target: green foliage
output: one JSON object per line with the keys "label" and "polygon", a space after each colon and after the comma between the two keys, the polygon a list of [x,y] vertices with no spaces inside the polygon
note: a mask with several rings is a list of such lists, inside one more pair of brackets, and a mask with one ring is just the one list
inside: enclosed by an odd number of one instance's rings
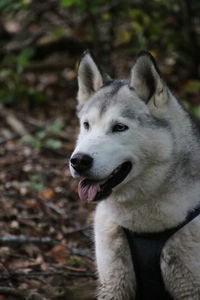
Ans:
{"label": "green foliage", "polygon": [[39,137],[38,139],[36,136],[26,135],[22,137],[21,142],[25,144],[29,145],[33,148],[40,148],[42,147],[42,143]]}
{"label": "green foliage", "polygon": [[43,132],[44,131],[40,132],[39,133],[32,136],[30,135],[25,135],[21,140],[21,142],[29,145],[33,148],[38,149],[43,147],[47,147],[54,150],[60,149],[62,146],[62,142],[58,139],[54,138],[56,139],[50,138],[46,139],[46,132],[44,136],[43,137]]}
{"label": "green foliage", "polygon": [[46,142],[46,146],[52,149],[56,149],[54,150],[59,149],[60,149],[62,145],[62,142],[60,140],[54,139],[47,139]]}
{"label": "green foliage", "polygon": [[14,61],[16,64],[16,70],[18,74],[19,72],[19,74],[23,72],[25,68],[29,65],[30,61],[30,59],[34,53],[34,52],[33,48],[27,48],[23,50],[19,54],[18,56],[14,57]]}
{"label": "green foliage", "polygon": [[21,186],[24,187],[26,187],[34,191],[38,192],[44,189],[43,178],[41,174],[33,174],[35,175],[30,175],[28,179],[28,181],[26,181],[22,182]]}
{"label": "green foliage", "polygon": [[44,228],[49,228],[49,224],[45,222],[39,222],[37,225],[37,227],[41,229]]}
{"label": "green foliage", "polygon": [[81,0],[60,0],[60,3],[61,7],[69,8],[70,7],[74,7],[78,13],[84,13],[89,11],[93,13],[94,13],[98,12],[99,8],[103,5],[107,4],[108,2],[105,0],[96,0],[91,2],[90,0],[83,1]]}
{"label": "green foliage", "polygon": [[62,130],[64,126],[63,122],[59,121],[55,121],[50,127],[49,130],[51,133],[56,135],[60,134],[60,133]]}
{"label": "green foliage", "polygon": [[56,27],[53,31],[52,29],[52,36],[57,37],[55,38],[59,38],[65,35],[65,33],[64,29],[60,27]]}
{"label": "green foliage", "polygon": [[18,2],[10,0],[1,0],[0,3],[0,10],[4,12],[4,13],[6,12],[15,11],[19,9],[20,9],[21,5],[21,2],[20,1]]}
{"label": "green foliage", "polygon": [[9,15],[10,17],[15,13],[20,10],[25,9],[29,6],[32,1],[33,0],[20,0],[16,1],[12,0],[0,0],[0,11]]}
{"label": "green foliage", "polygon": [[186,92],[191,93],[197,93],[195,92],[199,93],[200,91],[200,80],[190,80],[192,81],[188,81],[188,82],[184,89],[185,89]]}
{"label": "green foliage", "polygon": [[[66,37],[72,38],[84,48],[89,46],[98,57],[101,51],[102,55],[99,57],[100,63],[105,65],[105,72],[107,65],[114,73],[119,66],[108,66],[108,61],[113,61],[113,57],[117,58],[120,53],[129,59],[142,49],[146,49],[159,56],[164,58],[173,57],[176,65],[188,71],[188,77],[194,80],[198,79],[200,64],[199,56],[200,46],[200,40],[198,34],[198,24],[197,20],[200,7],[200,2],[193,0],[189,1],[169,0],[154,0],[150,1],[138,0],[111,1],[103,0],[62,0],[54,1],[48,0],[41,3],[39,1],[27,0],[0,0],[1,22],[4,25],[16,16],[17,24],[22,19],[27,23],[28,29],[22,26],[23,30],[37,35],[38,32],[47,30],[43,37],[46,42],[46,40],[61,41],[63,38],[63,49],[58,49],[64,51],[70,47],[65,41]],[[34,57],[40,54],[33,43],[31,47],[15,53],[11,55],[9,51],[4,57],[0,71],[0,101],[7,103],[15,103],[24,99],[29,99],[33,102],[38,104],[45,103],[45,96],[34,86],[27,86],[25,80],[25,73],[33,58],[34,49],[36,49]],[[198,83],[193,82],[185,91],[187,93],[197,93],[198,87]],[[20,37],[20,29],[16,36],[16,41],[18,41],[18,33]],[[51,47],[55,50],[53,54],[57,54],[57,48]],[[50,17],[46,18],[47,10]],[[28,17],[23,19],[23,14]],[[168,71],[171,67],[172,66],[168,66]],[[30,18],[31,22],[27,19]]]}
{"label": "green foliage", "polygon": [[38,103],[44,102],[45,99],[44,95],[32,87],[28,87],[24,82],[23,71],[24,73],[25,68],[29,66],[30,60],[34,53],[34,48],[24,48],[19,54],[15,55],[10,55],[6,56],[2,63],[3,67],[0,71],[0,102],[7,103],[11,103],[17,100],[20,100],[24,98],[34,99],[33,100]]}
{"label": "green foliage", "polygon": [[[173,1],[157,0],[148,1],[140,0],[130,1],[132,0],[126,0],[122,2],[118,1],[112,1],[108,3],[106,0],[98,0],[92,1],[88,0],[84,1],[80,0],[60,0],[60,6],[67,9],[69,8],[77,14],[89,16],[88,26],[84,24],[85,35],[89,34],[94,40],[101,37],[100,28],[105,28],[104,31],[109,28],[109,20],[111,26],[114,26],[115,36],[117,45],[126,45],[126,51],[131,43],[132,52],[145,48],[150,50],[178,53],[179,59],[185,63],[192,59],[191,55],[192,51],[191,38],[190,33],[196,29],[191,29],[188,24],[192,24],[194,16],[190,15],[192,11],[194,15],[200,8],[198,1],[190,0],[190,12],[185,1],[181,2],[177,0]],[[94,15],[96,26],[95,31],[90,21]],[[112,36],[111,43],[116,43]],[[128,26],[122,26],[123,23]]]}
{"label": "green foliage", "polygon": [[74,267],[78,267],[84,264],[83,263],[83,262],[81,258],[71,258],[67,260],[67,265],[70,266]]}
{"label": "green foliage", "polygon": [[191,112],[193,116],[199,119],[200,119],[200,105],[196,106],[191,106]]}
{"label": "green foliage", "polygon": [[[62,130],[64,125],[63,122],[59,121],[55,121],[47,128],[43,130],[41,130],[37,132],[33,135],[26,135],[22,137],[21,142],[26,144],[32,147],[32,148],[39,149],[43,147],[46,147],[51,149],[56,150],[60,149],[62,147],[62,143],[59,139],[58,137]],[[49,138],[49,134],[54,136],[51,138]]]}

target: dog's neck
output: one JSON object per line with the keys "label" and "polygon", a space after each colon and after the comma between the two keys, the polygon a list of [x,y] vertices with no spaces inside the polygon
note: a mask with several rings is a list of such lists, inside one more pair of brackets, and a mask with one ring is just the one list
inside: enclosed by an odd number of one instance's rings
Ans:
{"label": "dog's neck", "polygon": [[145,185],[143,182],[143,190],[140,194],[139,191],[134,194],[131,185],[126,189],[124,193],[113,193],[111,197],[101,203],[105,208],[113,220],[121,226],[125,227],[138,232],[153,232],[165,230],[176,226],[183,221],[188,214],[188,212],[197,206],[200,201],[200,186],[198,182],[192,184],[186,185],[180,189],[178,187],[178,182],[176,189],[171,188],[171,191],[166,191],[158,190],[158,193],[152,194],[145,192]]}

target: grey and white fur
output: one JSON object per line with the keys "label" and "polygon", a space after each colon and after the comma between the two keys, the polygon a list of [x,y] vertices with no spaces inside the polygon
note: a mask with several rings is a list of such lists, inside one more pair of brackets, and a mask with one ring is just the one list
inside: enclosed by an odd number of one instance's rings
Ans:
{"label": "grey and white fur", "polygon": [[[137,285],[128,243],[122,227],[138,232],[158,232],[176,226],[185,219],[189,211],[193,210],[200,202],[200,143],[199,134],[189,115],[182,107],[165,83],[160,74],[153,58],[148,52],[143,52],[137,57],[127,80],[113,80],[101,72],[90,53],[86,52],[82,58],[78,70],[78,115],[80,119],[80,133],[72,157],[78,153],[84,153],[92,157],[93,163],[89,170],[82,172],[78,172],[70,165],[73,177],[83,177],[96,182],[104,180],[109,177],[116,168],[127,161],[131,162],[132,167],[126,178],[121,183],[114,187],[108,197],[98,202],[94,219],[94,225],[96,260],[99,279],[98,300],[127,300],[134,299]],[[200,299],[200,217],[197,217],[168,240],[161,254],[161,268],[164,285],[174,300],[195,300]],[[124,126],[121,131],[113,131],[115,124]]]}

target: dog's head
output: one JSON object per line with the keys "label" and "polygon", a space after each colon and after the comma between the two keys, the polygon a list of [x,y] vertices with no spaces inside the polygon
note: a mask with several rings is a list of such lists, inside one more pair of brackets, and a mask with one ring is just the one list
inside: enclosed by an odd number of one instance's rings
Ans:
{"label": "dog's head", "polygon": [[76,147],[70,159],[70,168],[72,176],[80,178],[79,189],[79,195],[81,199],[89,201],[97,200],[106,198],[113,192],[117,191],[119,193],[124,185],[140,177],[149,169],[166,161],[168,161],[172,150],[172,140],[166,115],[168,110],[169,94],[168,90],[161,78],[153,57],[147,52],[140,52],[132,69],[129,80],[112,80],[106,75],[104,75],[96,64],[91,54],[87,51],[84,55],[80,63],[78,71],[78,113],[80,120],[80,133],[78,138]]}

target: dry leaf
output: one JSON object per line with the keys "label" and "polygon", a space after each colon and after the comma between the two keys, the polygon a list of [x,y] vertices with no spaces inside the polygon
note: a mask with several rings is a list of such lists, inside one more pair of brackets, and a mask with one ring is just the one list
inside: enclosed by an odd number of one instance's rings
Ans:
{"label": "dry leaf", "polygon": [[69,259],[69,254],[68,250],[65,246],[61,245],[56,245],[55,248],[54,246],[50,252],[50,257],[56,261],[58,263],[62,265],[65,265],[66,264],[68,259]]}
{"label": "dry leaf", "polygon": [[36,200],[34,199],[27,199],[25,202],[25,203],[28,208],[28,209],[35,210],[37,208],[38,204]]}
{"label": "dry leaf", "polygon": [[49,188],[50,189],[45,189],[40,192],[39,194],[41,198],[47,199],[51,199],[55,197],[55,193],[54,190]]}

